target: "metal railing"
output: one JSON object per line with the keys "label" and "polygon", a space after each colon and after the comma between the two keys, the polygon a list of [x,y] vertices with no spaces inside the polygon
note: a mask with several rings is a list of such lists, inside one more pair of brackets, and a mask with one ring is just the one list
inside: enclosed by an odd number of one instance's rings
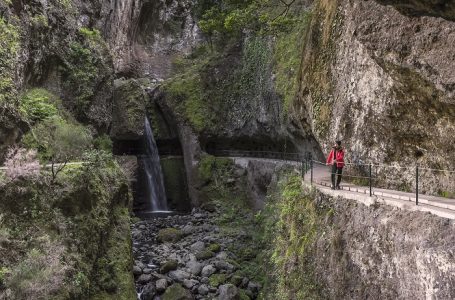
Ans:
{"label": "metal railing", "polygon": [[[348,169],[343,171],[342,178],[346,178],[348,183],[353,182],[359,185],[367,186],[369,190],[369,195],[373,197],[374,189],[391,189],[400,192],[414,193],[415,204],[419,206],[419,199],[421,195],[432,196],[437,196],[447,198],[455,197],[455,171],[443,169],[426,168],[416,165],[407,167],[403,166],[379,164],[357,164],[348,162],[343,169]],[[314,164],[330,168],[333,166],[326,166],[326,163],[315,160],[311,160],[310,167],[310,183],[313,184]],[[434,191],[444,186],[447,190],[446,195],[442,194],[435,195]],[[399,179],[407,176],[405,187],[400,188],[394,183],[401,182],[402,186],[404,181]],[[327,170],[325,174],[329,175],[335,174]],[[393,175],[393,170],[398,171]],[[427,188],[431,185],[432,190]],[[444,183],[442,178],[446,178]],[[425,180],[429,182],[425,185]],[[360,185],[357,181],[361,181]]]}
{"label": "metal railing", "polygon": [[[344,165],[342,177],[344,182],[367,187],[367,191],[370,196],[375,195],[375,190],[382,189],[394,190],[400,192],[414,193],[415,204],[419,205],[420,195],[429,195],[450,198],[455,197],[455,170],[438,169],[422,167],[417,164],[412,166],[389,165],[374,163],[354,163],[347,161]],[[300,162],[300,172],[304,179],[306,174],[309,175],[310,184],[314,184],[315,176],[322,176],[314,173],[317,166],[323,166],[327,168],[332,168],[324,162],[313,159],[311,153],[302,154],[304,153],[269,151],[229,150],[211,150],[209,153],[216,156],[235,157],[242,157],[259,158]],[[329,170],[324,170],[324,176],[331,176],[332,172]],[[438,187],[441,187],[438,193],[434,191],[438,191]],[[406,180],[402,180],[405,176]],[[441,192],[444,188],[445,192]]]}

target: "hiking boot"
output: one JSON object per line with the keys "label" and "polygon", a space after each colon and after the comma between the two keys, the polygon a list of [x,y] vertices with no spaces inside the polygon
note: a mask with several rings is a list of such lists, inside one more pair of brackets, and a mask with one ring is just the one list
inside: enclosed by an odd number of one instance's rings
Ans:
{"label": "hiking boot", "polygon": [[332,184],[331,186],[331,189],[334,190],[335,190],[335,188]]}
{"label": "hiking boot", "polygon": [[341,190],[340,186],[336,186],[336,188],[334,189]]}

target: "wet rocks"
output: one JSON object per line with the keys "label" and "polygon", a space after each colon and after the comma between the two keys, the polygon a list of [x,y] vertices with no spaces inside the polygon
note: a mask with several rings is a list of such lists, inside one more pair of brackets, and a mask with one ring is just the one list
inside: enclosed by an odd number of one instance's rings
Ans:
{"label": "wet rocks", "polygon": [[178,265],[178,261],[176,260],[170,260],[166,262],[160,268],[160,273],[165,274],[169,272],[177,269]]}
{"label": "wet rocks", "polygon": [[156,288],[157,292],[159,292],[160,293],[165,291],[167,287],[167,280],[165,279],[160,279],[156,281]]}
{"label": "wet rocks", "polygon": [[210,276],[216,272],[216,268],[212,265],[209,265],[205,266],[202,270],[201,275],[205,277],[209,277]]}
{"label": "wet rocks", "polygon": [[238,274],[239,264],[235,261],[238,257],[228,250],[228,245],[242,243],[237,238],[222,236],[218,227],[213,223],[218,213],[197,209],[190,215],[180,215],[137,222],[132,226],[132,231],[137,233],[133,239],[133,252],[135,260],[133,271],[138,292],[142,292],[140,299],[157,299],[165,300],[184,299],[253,299],[257,297],[260,285],[255,284],[248,279]]}
{"label": "wet rocks", "polygon": [[219,287],[219,295],[218,300],[240,300],[240,296],[239,291],[236,286],[235,286],[231,284],[227,284]]}
{"label": "wet rocks", "polygon": [[157,240],[160,242],[169,242],[174,243],[180,240],[181,239],[183,234],[181,230],[173,228],[166,228],[159,231],[158,234]]}
{"label": "wet rocks", "polygon": [[163,295],[162,299],[165,300],[192,300],[194,299],[190,291],[189,291],[183,287],[179,284],[173,284],[167,289]]}

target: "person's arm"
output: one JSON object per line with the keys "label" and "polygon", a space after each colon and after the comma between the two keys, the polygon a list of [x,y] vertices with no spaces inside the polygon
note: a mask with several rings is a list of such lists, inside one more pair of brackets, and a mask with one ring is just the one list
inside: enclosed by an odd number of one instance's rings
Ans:
{"label": "person's arm", "polygon": [[334,150],[332,149],[328,156],[326,161],[326,165],[330,165],[331,164],[333,160]]}

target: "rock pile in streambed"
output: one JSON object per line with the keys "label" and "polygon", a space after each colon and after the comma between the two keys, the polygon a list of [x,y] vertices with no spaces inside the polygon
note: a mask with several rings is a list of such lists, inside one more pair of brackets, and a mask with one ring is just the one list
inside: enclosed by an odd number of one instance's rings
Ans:
{"label": "rock pile in streambed", "polygon": [[134,224],[132,229],[133,241],[133,251],[135,262],[133,270],[139,299],[144,300],[173,300],[208,299],[231,300],[256,299],[261,286],[236,272],[240,267],[235,260],[235,255],[227,250],[227,245],[237,242],[229,237],[223,237],[220,233],[220,229],[213,223],[218,213],[194,209],[190,215],[179,215],[140,221]]}

